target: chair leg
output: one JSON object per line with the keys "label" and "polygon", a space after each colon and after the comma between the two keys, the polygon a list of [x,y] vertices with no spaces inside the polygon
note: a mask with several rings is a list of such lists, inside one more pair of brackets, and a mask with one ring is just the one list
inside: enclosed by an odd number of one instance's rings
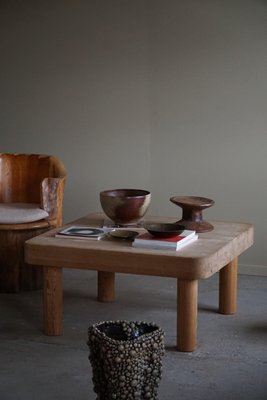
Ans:
{"label": "chair leg", "polygon": [[24,258],[24,245],[25,241],[48,230],[50,228],[38,228],[40,229],[18,230],[0,230],[0,293],[14,293],[22,291],[42,289],[43,277],[42,272],[39,268],[35,268],[25,263]]}
{"label": "chair leg", "polygon": [[19,276],[20,264],[18,256],[18,249],[17,251],[18,245],[15,243],[14,245],[14,240],[10,241],[10,231],[0,231],[0,293],[14,293],[19,291]]}

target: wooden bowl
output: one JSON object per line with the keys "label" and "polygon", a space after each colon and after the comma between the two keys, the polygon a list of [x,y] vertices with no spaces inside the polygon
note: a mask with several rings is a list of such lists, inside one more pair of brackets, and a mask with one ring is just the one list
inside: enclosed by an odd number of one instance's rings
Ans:
{"label": "wooden bowl", "polygon": [[131,230],[119,229],[114,229],[108,233],[112,237],[116,239],[127,240],[133,240],[139,233],[135,231]]}
{"label": "wooden bowl", "polygon": [[167,238],[169,238],[177,236],[181,234],[185,229],[186,228],[182,225],[177,224],[173,223],[145,223],[143,227],[152,235],[156,237]]}
{"label": "wooden bowl", "polygon": [[135,224],[140,221],[147,211],[150,204],[151,198],[151,194],[148,190],[134,189],[115,189],[111,190],[107,190],[100,192],[100,202],[103,210],[106,215],[117,225],[126,225]]}

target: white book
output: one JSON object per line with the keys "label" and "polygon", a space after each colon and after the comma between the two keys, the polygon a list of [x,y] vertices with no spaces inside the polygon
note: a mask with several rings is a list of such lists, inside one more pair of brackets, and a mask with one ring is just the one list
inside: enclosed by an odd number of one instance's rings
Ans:
{"label": "white book", "polygon": [[155,237],[148,233],[144,233],[136,237],[133,242],[132,246],[136,248],[140,248],[168,250],[178,250],[197,240],[198,236],[195,231],[185,230],[181,234],[175,237],[169,238],[161,238]]}

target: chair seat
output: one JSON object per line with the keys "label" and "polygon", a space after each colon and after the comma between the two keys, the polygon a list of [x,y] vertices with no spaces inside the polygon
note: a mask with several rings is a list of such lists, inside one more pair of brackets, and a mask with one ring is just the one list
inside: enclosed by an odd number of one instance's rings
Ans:
{"label": "chair seat", "polygon": [[38,204],[32,203],[0,203],[0,224],[17,224],[34,222],[46,218],[50,215],[46,211],[40,208]]}

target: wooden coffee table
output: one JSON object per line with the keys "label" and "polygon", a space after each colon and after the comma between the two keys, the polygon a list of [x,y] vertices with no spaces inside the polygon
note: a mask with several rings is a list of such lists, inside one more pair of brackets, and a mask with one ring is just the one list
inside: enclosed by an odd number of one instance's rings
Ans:
{"label": "wooden coffee table", "polygon": [[[181,351],[192,351],[196,348],[197,336],[198,280],[208,278],[219,271],[219,312],[223,314],[234,314],[236,310],[237,286],[237,257],[253,244],[253,226],[249,224],[232,222],[212,221],[214,231],[199,234],[199,239],[195,242],[176,252],[165,250],[139,249],[131,247],[131,242],[120,241],[110,238],[94,241],[56,238],[55,234],[59,229],[55,229],[28,240],[25,244],[25,261],[43,269],[44,275],[43,302],[44,324],[44,334],[49,335],[60,335],[62,331],[62,308],[63,304],[62,281],[62,268],[85,269],[98,271],[98,300],[105,302],[115,301],[115,273],[122,273],[168,277],[177,278],[177,349]],[[98,213],[89,215],[72,222],[68,225],[80,224],[97,227],[102,226],[105,218],[103,214]],[[174,222],[175,218],[146,217],[146,221]]]}

